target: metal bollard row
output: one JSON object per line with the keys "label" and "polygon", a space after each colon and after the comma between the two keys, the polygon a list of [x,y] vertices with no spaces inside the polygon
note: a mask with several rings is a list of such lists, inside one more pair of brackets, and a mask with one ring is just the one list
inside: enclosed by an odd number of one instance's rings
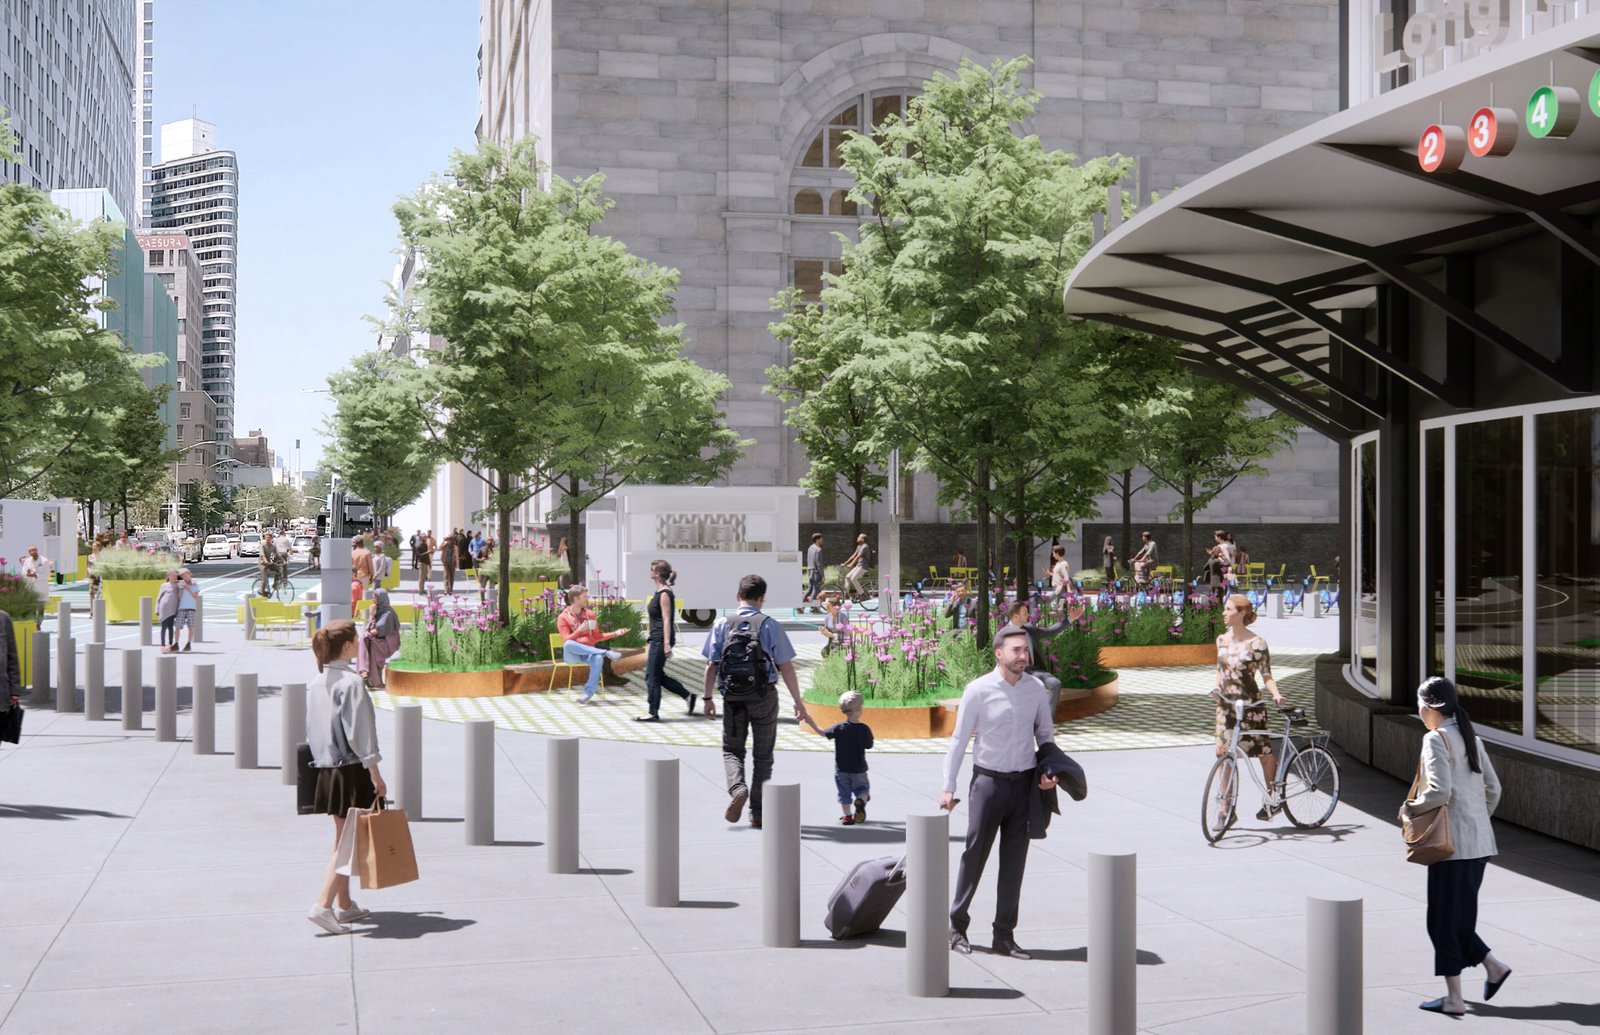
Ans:
{"label": "metal bollard row", "polygon": [[234,725],[235,754],[234,764],[237,769],[255,769],[258,765],[258,682],[256,673],[240,673],[235,680]]}
{"label": "metal bollard row", "polygon": [[549,739],[547,759],[547,808],[548,822],[547,867],[549,873],[568,874],[579,872],[579,739],[574,737]]}
{"label": "metal bollard row", "polygon": [[191,743],[193,754],[215,754],[215,710],[216,704],[215,681],[215,666],[211,664],[197,664],[192,671],[193,696],[192,709]]}

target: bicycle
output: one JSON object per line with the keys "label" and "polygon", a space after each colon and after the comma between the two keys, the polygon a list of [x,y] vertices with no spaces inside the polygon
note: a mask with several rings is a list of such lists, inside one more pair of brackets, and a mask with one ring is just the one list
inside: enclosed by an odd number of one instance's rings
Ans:
{"label": "bicycle", "polygon": [[272,567],[272,583],[271,588],[264,592],[258,587],[255,593],[265,599],[275,599],[281,603],[287,604],[293,602],[296,598],[296,590],[288,572],[288,563],[278,564]]}
{"label": "bicycle", "polygon": [[[1251,732],[1282,740],[1283,746],[1276,777],[1270,790],[1277,794],[1287,817],[1297,828],[1308,829],[1323,825],[1331,816],[1339,799],[1340,777],[1338,764],[1326,746],[1331,736],[1325,732],[1304,738],[1304,746],[1295,744],[1292,729],[1309,724],[1302,707],[1286,707],[1279,712],[1286,719],[1283,734]],[[1265,798],[1270,791],[1262,775],[1239,745],[1244,710],[1265,707],[1267,703],[1225,699],[1214,689],[1209,696],[1234,710],[1235,720],[1226,752],[1216,760],[1207,779],[1202,802],[1201,828],[1209,844],[1218,841],[1236,820],[1240,761]]]}

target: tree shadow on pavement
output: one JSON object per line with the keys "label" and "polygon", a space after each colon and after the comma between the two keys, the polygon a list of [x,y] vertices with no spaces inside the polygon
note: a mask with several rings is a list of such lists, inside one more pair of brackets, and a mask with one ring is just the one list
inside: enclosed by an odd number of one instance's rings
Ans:
{"label": "tree shadow on pavement", "polygon": [[[905,844],[905,825],[900,822],[870,822],[865,825],[801,826],[801,840],[826,841],[849,844]],[[952,842],[964,842],[964,836],[952,834],[948,839]]]}
{"label": "tree shadow on pavement", "polygon": [[[1088,962],[1088,950],[1085,945],[1074,948],[1066,949],[1041,949],[1031,948],[1027,950],[1034,959],[1063,962]],[[1158,954],[1152,951],[1139,949],[1136,957],[1137,965],[1146,966],[1164,965],[1166,961]]]}
{"label": "tree shadow on pavement", "polygon": [[372,912],[365,922],[375,925],[369,929],[362,929],[355,933],[370,939],[414,940],[429,934],[454,932],[475,924],[476,920],[461,918],[450,918],[436,912],[407,913],[403,912]]}
{"label": "tree shadow on pavement", "polygon": [[1500,1006],[1473,1002],[1471,1006],[1471,1016],[1489,1016],[1531,1021],[1552,1021],[1573,1023],[1582,1027],[1600,1027],[1600,1003],[1587,1004],[1562,1002],[1538,1006]]}
{"label": "tree shadow on pavement", "polygon": [[1023,998],[1025,993],[1016,989],[1005,987],[998,988],[984,987],[950,987],[948,994],[948,998],[983,1000],[981,999],[1007,1000]]}
{"label": "tree shadow on pavement", "polygon": [[0,819],[14,818],[56,821],[71,820],[86,816],[105,818],[128,819],[132,817],[107,811],[46,805],[29,805],[0,803]]}

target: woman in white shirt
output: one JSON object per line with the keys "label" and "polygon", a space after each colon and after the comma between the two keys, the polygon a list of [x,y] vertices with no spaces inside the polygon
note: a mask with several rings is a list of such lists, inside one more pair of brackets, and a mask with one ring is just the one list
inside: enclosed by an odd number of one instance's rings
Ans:
{"label": "woman in white shirt", "polygon": [[1063,598],[1071,587],[1070,568],[1066,559],[1066,548],[1058,544],[1051,548],[1051,586],[1056,599]]}
{"label": "woman in white shirt", "polygon": [[347,934],[351,929],[345,925],[369,915],[352,901],[349,892],[350,876],[337,873],[338,849],[349,809],[369,809],[377,798],[386,796],[386,786],[379,769],[380,756],[377,739],[374,707],[364,681],[353,664],[358,654],[358,632],[353,620],[338,620],[329,622],[313,636],[312,647],[321,674],[307,687],[306,738],[317,773],[313,811],[334,817],[334,851],[330,857],[319,897],[307,916],[313,923],[330,934]]}
{"label": "woman in white shirt", "polygon": [[1424,680],[1417,693],[1419,715],[1429,730],[1422,741],[1417,795],[1402,806],[1402,815],[1416,816],[1448,804],[1448,824],[1454,851],[1452,857],[1428,866],[1427,929],[1435,951],[1435,972],[1446,980],[1447,996],[1419,1004],[1422,1010],[1459,1016],[1467,1013],[1460,982],[1461,970],[1483,964],[1486,972],[1484,1000],[1492,999],[1512,970],[1494,957],[1476,932],[1479,889],[1490,857],[1498,852],[1490,818],[1500,798],[1501,787],[1486,750],[1459,700],[1454,684],[1441,676]]}

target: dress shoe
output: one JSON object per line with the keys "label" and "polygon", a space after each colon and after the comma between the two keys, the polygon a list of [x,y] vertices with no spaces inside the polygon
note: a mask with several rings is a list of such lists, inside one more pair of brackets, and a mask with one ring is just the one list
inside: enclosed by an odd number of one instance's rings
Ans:
{"label": "dress shoe", "polygon": [[993,953],[1001,955],[1020,960],[1032,960],[1031,954],[1021,948],[1011,938],[996,938],[992,944]]}
{"label": "dress shoe", "polygon": [[965,934],[959,931],[952,931],[949,939],[951,949],[955,952],[962,955],[970,955],[972,951],[971,946]]}

